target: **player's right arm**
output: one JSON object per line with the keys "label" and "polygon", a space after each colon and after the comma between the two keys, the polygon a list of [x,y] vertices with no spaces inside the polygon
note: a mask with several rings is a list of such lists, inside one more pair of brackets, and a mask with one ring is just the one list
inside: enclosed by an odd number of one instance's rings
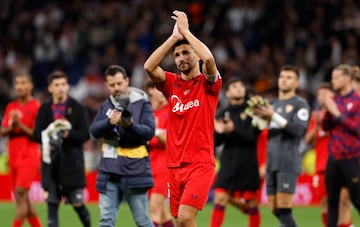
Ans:
{"label": "player's right arm", "polygon": [[2,124],[0,130],[0,135],[3,136],[8,136],[14,129],[14,128],[13,124],[9,124],[10,116],[10,109],[9,105],[8,105],[5,110],[3,119],[2,120]]}
{"label": "player's right arm", "polygon": [[164,82],[166,79],[165,71],[160,67],[160,64],[167,54],[172,48],[174,44],[178,41],[183,39],[183,37],[180,33],[178,29],[176,22],[174,26],[173,32],[169,38],[151,54],[145,62],[144,65],[144,69],[147,74],[155,84]]}
{"label": "player's right arm", "polygon": [[6,136],[10,134],[13,130],[14,128],[10,126],[11,127],[7,127],[1,126],[0,131],[0,135],[2,136]]}
{"label": "player's right arm", "polygon": [[319,114],[314,111],[310,119],[308,129],[306,133],[304,138],[307,145],[308,144],[314,144],[316,139],[316,135],[318,128],[318,124],[315,119],[315,115],[317,114]]}

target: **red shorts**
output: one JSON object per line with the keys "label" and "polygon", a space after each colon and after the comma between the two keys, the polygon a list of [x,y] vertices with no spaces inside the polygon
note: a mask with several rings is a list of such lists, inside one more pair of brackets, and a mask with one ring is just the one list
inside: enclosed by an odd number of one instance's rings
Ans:
{"label": "red shorts", "polygon": [[247,190],[243,191],[237,190],[233,192],[230,193],[228,190],[221,188],[215,188],[214,192],[217,193],[226,193],[230,194],[230,196],[235,198],[244,199],[245,201],[250,200],[257,200],[258,196],[258,191],[253,191]]}
{"label": "red shorts", "polygon": [[11,177],[12,185],[14,189],[19,187],[20,188],[30,189],[32,182],[35,181],[38,176],[39,172],[39,168],[35,167],[10,167],[10,173]]}
{"label": "red shorts", "polygon": [[191,164],[187,164],[181,167],[175,168],[170,168],[169,171],[170,195],[170,206],[171,214],[176,218],[178,214],[179,205],[186,205],[194,207],[201,211],[204,207],[208,199],[209,192],[214,181],[215,173],[215,165],[208,163],[195,163]]}
{"label": "red shorts", "polygon": [[168,174],[167,172],[164,174],[158,174],[153,176],[154,184],[154,186],[148,191],[149,197],[150,197],[152,193],[160,194],[166,196],[164,197],[168,197]]}
{"label": "red shorts", "polygon": [[323,173],[318,173],[313,176],[313,180],[312,185],[314,190],[314,196],[320,200],[326,197],[327,197],[326,187],[325,182],[325,174]]}

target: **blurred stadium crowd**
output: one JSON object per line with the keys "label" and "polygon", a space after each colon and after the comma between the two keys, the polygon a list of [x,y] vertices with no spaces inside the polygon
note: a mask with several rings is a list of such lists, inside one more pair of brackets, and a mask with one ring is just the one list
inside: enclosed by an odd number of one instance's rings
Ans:
{"label": "blurred stadium crowd", "polygon": [[[208,45],[214,54],[221,74],[225,81],[232,76],[242,77],[255,92],[263,94],[276,91],[276,80],[280,66],[287,63],[296,65],[300,69],[301,75],[300,92],[312,105],[312,99],[315,88],[319,82],[330,79],[330,73],[334,66],[340,63],[359,64],[360,42],[360,0],[313,0],[309,1],[297,0],[213,0],[201,1],[149,0],[109,1],[55,0],[51,1],[35,0],[0,0],[0,109],[2,113],[7,102],[12,98],[11,87],[13,75],[21,71],[30,71],[33,76],[36,87],[36,96],[41,99],[46,95],[47,77],[51,71],[58,68],[63,70],[69,75],[73,88],[71,94],[87,107],[91,117],[95,112],[99,104],[107,95],[103,87],[102,75],[105,68],[112,64],[124,65],[131,77],[132,86],[143,88],[146,81],[143,65],[145,58],[172,32],[173,22],[169,16],[170,12],[175,9],[187,11],[190,17],[191,30]],[[167,68],[176,70],[170,57],[162,63]]]}

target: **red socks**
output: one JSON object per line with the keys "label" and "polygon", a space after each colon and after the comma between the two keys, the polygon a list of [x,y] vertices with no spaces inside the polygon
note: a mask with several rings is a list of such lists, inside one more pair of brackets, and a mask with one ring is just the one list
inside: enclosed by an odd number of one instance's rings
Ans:
{"label": "red socks", "polygon": [[348,224],[341,224],[337,227],[351,227],[352,223],[352,222]]}
{"label": "red socks", "polygon": [[327,212],[323,212],[321,215],[322,222],[324,227],[327,227]]}
{"label": "red socks", "polygon": [[[223,222],[225,213],[225,207],[220,205],[214,205],[213,211],[212,212],[210,226],[213,227],[220,227]],[[249,227],[260,227],[261,218],[258,207],[253,207],[255,208],[250,208],[242,210],[242,211],[248,215],[248,217]]]}
{"label": "red socks", "polygon": [[158,226],[167,227],[174,227],[174,225],[172,221],[173,220],[169,220],[161,224],[159,224],[153,221],[154,227],[160,227]]}
{"label": "red socks", "polygon": [[[40,220],[38,217],[39,216],[31,216],[33,217],[28,217],[27,220],[29,223],[31,227],[42,227]],[[22,227],[23,224],[23,220],[15,219],[14,219],[12,227]]]}
{"label": "red socks", "polygon": [[32,217],[28,217],[27,220],[31,226],[32,227],[42,227],[40,220],[38,216],[30,216]]}
{"label": "red socks", "polygon": [[223,221],[224,217],[224,215],[225,207],[220,205],[214,205],[212,213],[211,218],[210,226],[213,227],[220,227]]}
{"label": "red socks", "polygon": [[162,224],[162,227],[174,227],[173,221],[171,220],[169,220],[167,221]]}
{"label": "red socks", "polygon": [[249,227],[260,227],[260,221],[261,219],[258,207],[253,207],[255,208],[248,208],[247,211],[248,217]]}
{"label": "red socks", "polygon": [[[327,220],[327,213],[325,212],[321,214],[322,222],[324,227],[327,227],[328,226],[327,223],[328,225]],[[346,224],[341,224],[337,226],[339,227],[351,227],[352,223],[351,221],[350,223]]]}
{"label": "red socks", "polygon": [[21,227],[23,223],[23,220],[15,219],[14,219],[12,227]]}

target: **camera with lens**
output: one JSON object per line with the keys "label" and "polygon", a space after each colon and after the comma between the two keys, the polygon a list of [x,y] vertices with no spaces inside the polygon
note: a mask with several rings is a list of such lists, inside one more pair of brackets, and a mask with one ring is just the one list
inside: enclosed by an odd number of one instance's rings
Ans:
{"label": "camera with lens", "polygon": [[130,98],[128,96],[122,95],[115,101],[117,101],[115,107],[118,111],[122,112],[121,119],[122,121],[126,122],[130,122],[132,117],[132,113],[131,112],[127,110],[127,108],[130,102]]}

